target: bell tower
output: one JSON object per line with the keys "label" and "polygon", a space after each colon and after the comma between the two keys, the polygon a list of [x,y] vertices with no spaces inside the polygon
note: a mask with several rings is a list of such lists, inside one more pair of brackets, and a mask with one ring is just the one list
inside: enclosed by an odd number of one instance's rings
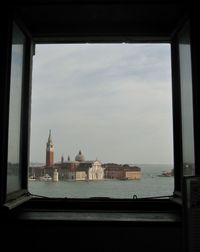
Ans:
{"label": "bell tower", "polygon": [[54,147],[51,137],[51,130],[49,130],[49,135],[48,140],[46,146],[46,166],[52,166],[54,163]]}

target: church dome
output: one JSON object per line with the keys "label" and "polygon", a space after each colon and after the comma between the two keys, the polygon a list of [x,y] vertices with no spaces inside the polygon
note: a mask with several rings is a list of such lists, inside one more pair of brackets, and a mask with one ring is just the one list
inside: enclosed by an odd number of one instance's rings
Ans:
{"label": "church dome", "polygon": [[85,160],[84,154],[83,156],[81,151],[78,151],[80,152],[76,155],[75,160],[76,161],[80,162],[84,162]]}

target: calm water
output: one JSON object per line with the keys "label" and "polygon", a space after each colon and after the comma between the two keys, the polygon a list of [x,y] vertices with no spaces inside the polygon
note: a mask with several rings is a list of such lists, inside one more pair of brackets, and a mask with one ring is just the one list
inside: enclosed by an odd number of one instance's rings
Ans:
{"label": "calm water", "polygon": [[168,195],[172,195],[174,188],[174,177],[159,177],[158,175],[162,173],[162,171],[170,171],[173,167],[169,165],[137,165],[141,167],[142,175],[142,180],[114,180],[92,181],[75,181],[77,182],[69,181],[52,182],[36,181],[29,181],[29,191],[33,194],[41,195],[51,197],[66,197],[77,198],[100,197],[123,198],[131,198],[136,194],[138,198],[142,197],[163,196]]}

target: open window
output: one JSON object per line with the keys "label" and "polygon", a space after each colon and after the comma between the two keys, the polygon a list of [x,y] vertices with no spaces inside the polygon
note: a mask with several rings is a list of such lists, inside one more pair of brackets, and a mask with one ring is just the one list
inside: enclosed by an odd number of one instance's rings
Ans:
{"label": "open window", "polygon": [[[7,160],[4,164],[4,177],[6,173],[3,193],[4,203],[12,198],[17,198],[27,192],[29,153],[31,93],[30,88],[32,68],[33,44],[32,39],[37,43],[93,43],[150,42],[171,43],[172,47],[172,77],[174,136],[174,159],[175,191],[181,193],[182,176],[183,172],[182,167],[189,168],[190,172],[194,175],[194,162],[195,164],[194,146],[192,84],[192,75],[188,32],[187,26],[179,31],[174,35],[174,31],[184,15],[185,10],[180,13],[177,5],[155,5],[150,6],[142,5],[104,4],[70,5],[51,5],[45,6],[45,4],[40,6],[36,5],[29,6],[25,5],[21,5],[17,10],[21,18],[31,34],[32,38],[28,35],[26,30],[15,21],[11,28],[13,36],[9,42],[11,55],[10,56],[10,63],[6,67],[11,70],[7,75],[9,86],[9,108],[7,112],[9,116],[5,122],[5,129],[7,125],[7,131],[5,143],[4,160],[7,156]],[[48,13],[47,18],[42,17],[44,13]],[[16,72],[18,78],[13,78]],[[79,14],[75,19],[74,13]],[[13,120],[16,127],[13,129]],[[14,91],[16,87],[18,85],[17,92]],[[191,156],[187,156],[189,152]]]}
{"label": "open window", "polygon": [[194,95],[193,90],[194,86],[192,72],[193,74],[192,67],[191,43],[190,40],[190,23],[191,22],[187,21],[182,24],[176,32],[172,40],[172,58],[173,94],[174,98],[173,102],[174,118],[174,155],[176,167],[175,170],[175,193],[181,195],[183,191],[183,183],[184,177],[189,176],[195,176],[196,173],[195,160],[194,121]]}
{"label": "open window", "polygon": [[11,36],[10,41],[11,45],[10,50],[9,93],[8,104],[9,102],[8,110],[9,114],[8,119],[7,164],[6,179],[4,183],[5,199],[6,205],[11,208],[28,199],[27,180],[27,171],[29,147],[28,139],[29,129],[29,120],[30,102],[29,97],[30,91],[31,71],[32,49],[33,49],[31,37],[24,28],[19,21],[14,20],[11,25]]}

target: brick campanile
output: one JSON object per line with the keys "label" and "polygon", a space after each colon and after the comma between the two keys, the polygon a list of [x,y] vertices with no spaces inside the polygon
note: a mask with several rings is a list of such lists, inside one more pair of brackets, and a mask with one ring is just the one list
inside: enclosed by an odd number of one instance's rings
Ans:
{"label": "brick campanile", "polygon": [[54,163],[54,147],[51,137],[51,130],[49,130],[49,134],[48,141],[46,145],[46,166],[52,166]]}

